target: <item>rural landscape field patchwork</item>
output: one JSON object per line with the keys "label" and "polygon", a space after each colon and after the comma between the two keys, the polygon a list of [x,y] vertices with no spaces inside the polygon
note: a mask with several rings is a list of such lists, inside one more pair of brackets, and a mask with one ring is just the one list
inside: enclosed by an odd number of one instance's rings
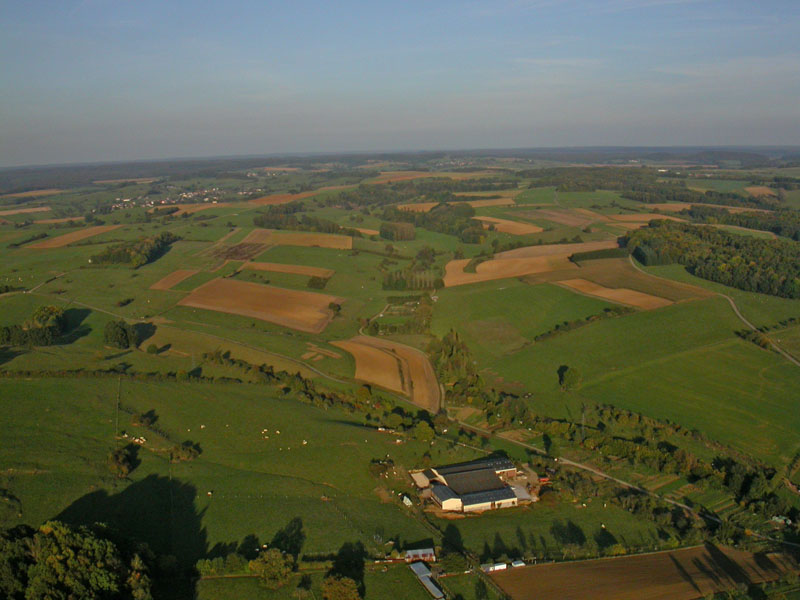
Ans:
{"label": "rural landscape field patchwork", "polygon": [[[724,161],[710,166],[708,155],[648,158],[634,164],[609,156],[605,166],[485,153],[421,154],[383,156],[226,160],[101,169],[42,170],[35,185],[12,171],[0,178],[0,404],[0,550],[72,529],[89,538],[114,540],[126,572],[162,598],[329,598],[332,581],[352,580],[362,598],[428,598],[432,594],[404,562],[418,549],[433,549],[431,584],[451,599],[704,598],[736,592],[755,598],[797,598],[800,503],[800,214],[792,199],[800,182],[799,167]],[[474,482],[463,488],[463,510],[450,511],[440,483],[419,485],[419,473],[434,474],[458,491],[445,465],[511,460],[515,475],[486,490],[521,488],[511,508],[466,510]]]}

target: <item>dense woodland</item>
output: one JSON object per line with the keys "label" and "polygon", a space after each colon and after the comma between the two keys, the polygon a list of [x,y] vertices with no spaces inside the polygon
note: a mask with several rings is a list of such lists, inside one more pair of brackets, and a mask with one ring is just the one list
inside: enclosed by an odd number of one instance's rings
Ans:
{"label": "dense woodland", "polygon": [[712,224],[724,224],[771,232],[800,242],[800,211],[785,209],[766,212],[760,211],[733,213],[723,208],[704,206],[694,206],[681,212],[696,221]]}
{"label": "dense woodland", "polygon": [[629,233],[624,242],[637,259],[646,265],[659,265],[677,263],[685,265],[691,273],[699,277],[743,290],[790,298],[800,298],[800,243],[786,240],[766,240],[733,234],[709,226],[698,226],[656,219],[648,227]]}
{"label": "dense woodland", "polygon": [[91,260],[95,264],[122,264],[137,268],[156,260],[168,250],[171,244],[180,239],[179,237],[170,232],[164,232],[154,237],[143,238],[133,241],[110,246],[100,253],[93,256]]}

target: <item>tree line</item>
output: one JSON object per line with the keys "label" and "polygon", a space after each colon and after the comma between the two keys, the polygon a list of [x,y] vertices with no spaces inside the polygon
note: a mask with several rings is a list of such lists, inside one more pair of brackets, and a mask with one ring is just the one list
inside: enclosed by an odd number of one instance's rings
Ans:
{"label": "tree line", "polygon": [[787,240],[767,240],[729,233],[709,226],[699,226],[663,220],[651,221],[649,226],[629,233],[622,241],[638,260],[646,265],[683,264],[693,274],[699,277],[743,290],[790,298],[800,298],[800,243]]}

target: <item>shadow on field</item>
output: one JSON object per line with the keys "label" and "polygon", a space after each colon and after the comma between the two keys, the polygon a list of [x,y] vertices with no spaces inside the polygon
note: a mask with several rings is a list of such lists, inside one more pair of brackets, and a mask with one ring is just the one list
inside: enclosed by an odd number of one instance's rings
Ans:
{"label": "shadow on field", "polygon": [[101,490],[89,493],[74,502],[54,518],[70,524],[85,525],[102,522],[129,539],[146,543],[159,557],[174,556],[180,569],[192,568],[197,560],[207,555],[208,548],[207,535],[202,523],[203,511],[198,512],[195,507],[196,488],[192,485],[157,475],[151,475],[130,485],[118,493],[110,495],[107,491]]}
{"label": "shadow on field", "polygon": [[365,548],[361,542],[347,542],[341,546],[333,560],[333,564],[327,574],[329,576],[338,576],[350,578],[356,582],[360,594],[363,599],[365,593],[364,572],[367,553]]}
{"label": "shadow on field", "polygon": [[0,347],[0,365],[2,365],[25,353],[25,352],[8,348]]}
{"label": "shadow on field", "polygon": [[91,314],[91,310],[84,308],[70,308],[64,311],[65,326],[64,332],[59,339],[59,344],[70,344],[87,335],[93,330],[89,325],[84,324],[85,319]]}
{"label": "shadow on field", "polygon": [[145,342],[155,334],[156,330],[156,326],[149,322],[147,323],[137,323],[133,326],[139,346]]}

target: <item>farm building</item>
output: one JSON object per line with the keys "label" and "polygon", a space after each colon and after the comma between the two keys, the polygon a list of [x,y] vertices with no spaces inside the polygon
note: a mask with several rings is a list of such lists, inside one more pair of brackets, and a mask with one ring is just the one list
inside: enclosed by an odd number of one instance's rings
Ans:
{"label": "farm building", "polygon": [[404,556],[406,562],[422,561],[431,562],[436,562],[435,550],[432,548],[424,548],[422,549],[410,550],[406,551],[405,558]]}
{"label": "farm building", "polygon": [[444,598],[444,594],[434,582],[432,578],[430,569],[422,562],[415,562],[409,565],[409,566],[421,583],[431,595],[434,598],[438,600]]}
{"label": "farm building", "polygon": [[515,506],[521,501],[530,501],[531,498],[524,486],[510,486],[507,480],[516,478],[517,470],[511,461],[502,456],[432,468],[410,474],[413,480],[420,489],[430,488],[432,498],[444,511],[463,512],[475,512]]}

